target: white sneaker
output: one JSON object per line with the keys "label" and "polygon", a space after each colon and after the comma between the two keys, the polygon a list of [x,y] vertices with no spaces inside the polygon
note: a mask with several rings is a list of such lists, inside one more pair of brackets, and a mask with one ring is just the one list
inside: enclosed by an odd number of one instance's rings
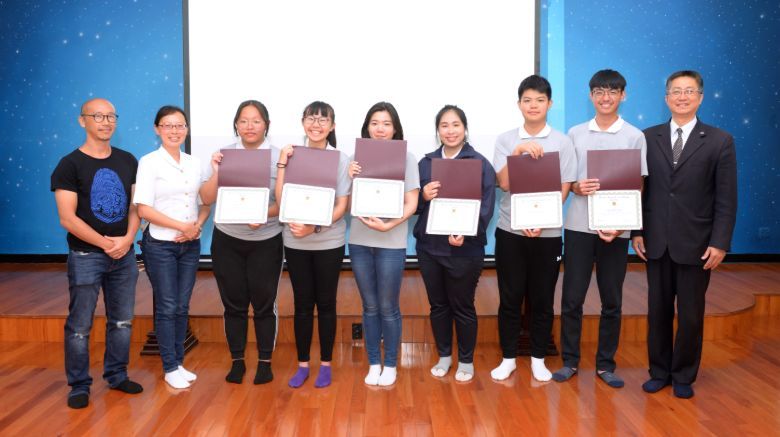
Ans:
{"label": "white sneaker", "polygon": [[165,373],[164,381],[174,389],[184,389],[190,387],[190,383],[186,381],[183,376],[179,370],[174,371]]}

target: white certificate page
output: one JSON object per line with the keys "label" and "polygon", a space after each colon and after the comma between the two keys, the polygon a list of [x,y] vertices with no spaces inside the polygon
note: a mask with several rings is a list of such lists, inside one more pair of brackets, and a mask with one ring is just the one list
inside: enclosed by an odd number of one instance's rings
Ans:
{"label": "white certificate page", "polygon": [[473,236],[477,234],[481,202],[480,200],[435,198],[431,201],[426,229],[426,234],[443,235],[456,235]]}
{"label": "white certificate page", "polygon": [[353,180],[352,191],[351,215],[359,217],[399,218],[403,216],[404,188],[404,181],[395,180],[364,178],[357,178]]}
{"label": "white certificate page", "polygon": [[279,222],[291,223],[296,223],[326,226],[331,225],[335,198],[335,190],[331,188],[286,183],[283,187],[280,208]]}
{"label": "white certificate page", "polygon": [[562,198],[560,190],[553,192],[529,193],[517,193],[511,195],[511,229],[515,230],[528,229],[551,228],[560,228],[562,225]]}
{"label": "white certificate page", "polygon": [[269,189],[257,187],[220,187],[217,194],[216,209],[214,221],[221,224],[263,224],[267,222],[268,215]]}
{"label": "white certificate page", "polygon": [[589,226],[590,230],[634,230],[642,228],[642,216],[641,193],[639,190],[612,190],[610,191],[598,191],[588,197],[588,204]]}

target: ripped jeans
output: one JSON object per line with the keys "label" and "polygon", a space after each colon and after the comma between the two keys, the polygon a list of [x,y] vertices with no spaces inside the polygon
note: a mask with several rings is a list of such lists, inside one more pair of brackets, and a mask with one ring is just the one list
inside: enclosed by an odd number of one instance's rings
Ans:
{"label": "ripped jeans", "polygon": [[89,371],[89,338],[100,288],[103,288],[106,313],[106,333],[103,377],[112,388],[127,379],[132,322],[134,311],[136,282],[139,273],[133,248],[122,258],[115,261],[103,252],[90,252],[70,251],[67,264],[70,297],[69,312],[64,328],[65,366],[68,385],[72,387],[71,396],[82,393],[89,394],[92,381]]}

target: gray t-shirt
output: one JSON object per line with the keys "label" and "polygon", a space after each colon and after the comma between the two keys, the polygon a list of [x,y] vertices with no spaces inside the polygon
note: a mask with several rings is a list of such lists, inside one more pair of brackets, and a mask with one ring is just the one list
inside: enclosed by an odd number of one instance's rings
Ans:
{"label": "gray t-shirt", "polygon": [[[497,173],[507,165],[507,157],[511,155],[517,145],[533,141],[539,144],[545,152],[559,152],[561,183],[572,182],[576,181],[576,161],[574,148],[570,139],[562,133],[552,129],[548,124],[544,129],[535,136],[528,134],[523,127],[517,128],[503,133],[497,137],[494,154],[493,165]],[[501,194],[499,213],[498,228],[522,236],[522,231],[511,229],[511,195],[508,191]],[[561,237],[561,228],[544,228],[541,233],[540,237]]]}
{"label": "gray t-shirt", "polygon": [[[323,226],[320,233],[313,233],[307,236],[301,238],[293,236],[289,228],[289,224],[284,224],[283,234],[284,245],[293,249],[306,250],[325,250],[334,249],[344,245],[346,240],[346,222],[343,216],[329,226]],[[344,196],[349,196],[351,189],[351,180],[348,174],[348,169],[350,161],[349,157],[343,152],[339,151],[339,159],[337,183],[335,195],[337,199]],[[326,150],[337,150],[331,146],[328,145]]]}
{"label": "gray t-shirt", "polygon": [[[568,134],[574,144],[577,160],[577,180],[587,179],[587,150],[641,149],[641,172],[644,177],[648,175],[646,160],[646,141],[643,132],[627,122],[620,118],[606,130],[602,131],[594,120],[574,126],[569,130]],[[572,198],[568,208],[564,224],[565,229],[581,232],[595,234],[598,232],[588,229],[588,202],[586,196],[580,196],[573,193]],[[619,237],[630,238],[630,232],[625,232]]]}
{"label": "gray t-shirt", "polygon": [[[386,232],[377,231],[368,227],[356,217],[351,217],[349,236],[349,243],[371,247],[394,249],[404,249],[407,247],[408,219]],[[407,192],[420,188],[419,173],[417,162],[414,154],[407,152],[404,184],[404,191]]]}
{"label": "gray t-shirt", "polygon": [[[283,230],[277,217],[268,217],[267,223],[254,230],[245,224],[215,224],[215,227],[225,234],[238,239],[252,241],[261,241],[269,239],[279,234]],[[281,150],[270,144],[266,139],[258,149],[270,150],[271,156],[270,183],[269,206],[275,203],[275,195],[274,190],[276,182],[277,172],[276,164]],[[242,143],[239,142],[228,146],[222,148],[224,149],[246,149]],[[205,167],[206,181],[210,178],[213,172],[210,161]]]}

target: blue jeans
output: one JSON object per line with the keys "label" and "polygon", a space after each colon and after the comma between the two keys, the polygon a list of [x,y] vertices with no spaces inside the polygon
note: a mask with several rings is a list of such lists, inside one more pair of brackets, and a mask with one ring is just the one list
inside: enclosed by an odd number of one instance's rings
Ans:
{"label": "blue jeans", "polygon": [[71,395],[89,393],[92,379],[89,373],[89,338],[99,291],[103,288],[106,313],[106,340],[103,377],[112,388],[127,379],[132,321],[134,314],[135,290],[138,274],[135,253],[132,248],[123,258],[116,260],[101,252],[90,252],[70,251],[67,262],[70,300],[68,316],[64,327],[65,367],[68,383],[72,388]]}
{"label": "blue jeans", "polygon": [[384,366],[396,367],[402,327],[399,299],[405,259],[406,250],[379,248],[350,244],[349,249],[352,268],[362,299],[365,342],[370,365],[380,365],[380,341],[384,339],[385,358]]}
{"label": "blue jeans", "polygon": [[142,242],[143,260],[153,289],[155,313],[155,329],[164,371],[172,372],[182,365],[184,356],[184,345],[188,324],[189,303],[196,278],[200,254],[200,239],[181,243],[159,240],[152,238],[147,230],[144,234]]}

